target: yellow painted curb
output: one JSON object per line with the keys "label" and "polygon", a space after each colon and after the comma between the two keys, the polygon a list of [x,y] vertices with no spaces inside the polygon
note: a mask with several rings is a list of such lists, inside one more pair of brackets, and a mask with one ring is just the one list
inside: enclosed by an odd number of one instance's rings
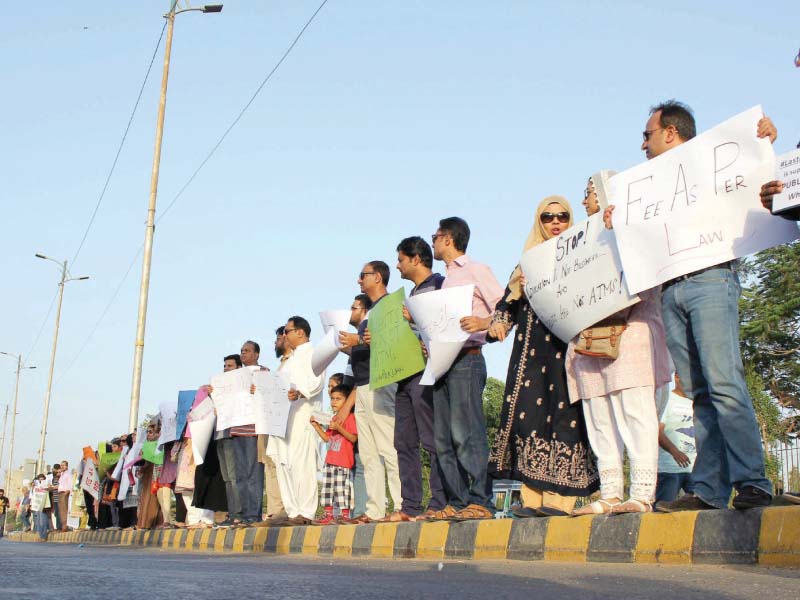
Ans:
{"label": "yellow painted curb", "polygon": [[549,519],[545,541],[545,547],[544,556],[545,560],[568,562],[586,562],[586,557],[591,530],[592,516],[588,515],[574,518],[553,518]]}
{"label": "yellow painted curb", "polygon": [[213,548],[208,548],[211,549],[215,552],[221,553],[225,551],[225,541],[227,536],[230,529],[221,529],[217,530],[217,534],[215,538]]}
{"label": "yellow painted curb", "polygon": [[285,528],[279,528],[278,539],[276,545],[276,554],[289,554],[292,535],[292,529],[284,527]]}
{"label": "yellow painted curb", "polygon": [[[212,529],[202,529],[200,539],[198,547],[199,550],[208,550],[208,544]],[[220,529],[216,531],[221,531]]]}
{"label": "yellow painted curb", "polygon": [[394,544],[397,528],[396,524],[388,523],[378,523],[375,528],[371,549],[371,556],[380,557],[393,557],[394,553]]}
{"label": "yellow painted curb", "polygon": [[445,548],[450,525],[448,522],[440,521],[438,522],[423,522],[421,525],[417,547],[416,556],[420,558],[433,559],[445,557]]}
{"label": "yellow painted curb", "polygon": [[232,551],[239,553],[244,552],[244,542],[247,531],[248,530],[243,528],[235,530],[234,539],[232,545]]}
{"label": "yellow painted curb", "polygon": [[506,557],[508,544],[511,532],[512,523],[512,519],[494,519],[479,522],[474,544],[473,559],[505,559]]}
{"label": "yellow painted curb", "polygon": [[759,538],[758,555],[759,564],[767,566],[800,566],[800,506],[796,507],[775,507],[762,512],[761,526]]}
{"label": "yellow painted curb", "polygon": [[352,548],[356,530],[359,525],[340,525],[337,529],[333,547],[333,556],[338,557],[350,557],[352,554]]}
{"label": "yellow painted curb", "polygon": [[306,527],[305,532],[302,549],[302,554],[311,555],[317,555],[321,536],[322,528],[320,527]]}
{"label": "yellow painted curb", "polygon": [[642,515],[634,557],[634,563],[691,564],[694,529],[698,513],[694,511],[671,513],[651,513]]}

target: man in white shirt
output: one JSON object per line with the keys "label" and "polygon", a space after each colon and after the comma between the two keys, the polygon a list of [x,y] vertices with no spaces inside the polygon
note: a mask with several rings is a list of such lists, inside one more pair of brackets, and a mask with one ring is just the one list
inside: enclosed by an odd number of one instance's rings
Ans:
{"label": "man in white shirt", "polygon": [[270,525],[310,525],[315,515],[318,505],[317,471],[318,453],[317,435],[309,423],[311,414],[321,409],[321,401],[325,378],[324,372],[319,376],[314,375],[311,364],[313,348],[309,341],[311,329],[307,320],[298,316],[292,316],[283,330],[287,350],[291,350],[291,355],[281,363],[279,370],[292,385],[287,395],[291,405],[285,437],[270,436],[267,447],[267,453],[275,463],[281,496],[288,519],[280,517],[270,519]]}

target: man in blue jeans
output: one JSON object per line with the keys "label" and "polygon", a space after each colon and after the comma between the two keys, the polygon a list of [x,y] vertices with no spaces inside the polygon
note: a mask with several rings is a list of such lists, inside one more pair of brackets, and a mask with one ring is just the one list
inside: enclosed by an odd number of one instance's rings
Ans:
{"label": "man in blue jeans", "polygon": [[[732,506],[739,509],[767,506],[772,502],[772,485],[765,475],[764,454],[751,398],[746,386],[740,353],[738,301],[741,290],[738,277],[730,261],[669,280],[662,286],[662,309],[668,347],[686,394],[693,399],[697,456],[692,475],[695,482],[694,495],[685,495],[675,501],[658,503],[657,510],[664,512],[726,508],[733,489],[738,490]],[[652,108],[643,134],[644,140],[641,148],[650,160],[693,138],[696,134],[694,117],[688,107],[676,101],[667,101]],[[765,117],[758,122],[757,136],[775,141],[778,133],[771,121]]]}
{"label": "man in blue jeans", "polygon": [[429,518],[460,520],[493,518],[491,495],[487,480],[488,444],[483,406],[483,395],[487,374],[482,349],[495,306],[503,294],[503,290],[488,266],[474,261],[466,255],[470,232],[468,224],[458,216],[440,220],[439,227],[432,237],[434,259],[443,261],[446,266],[446,276],[442,288],[474,284],[472,315],[461,320],[462,329],[471,334],[449,371],[437,381],[433,391],[434,438],[443,486],[448,504]]}

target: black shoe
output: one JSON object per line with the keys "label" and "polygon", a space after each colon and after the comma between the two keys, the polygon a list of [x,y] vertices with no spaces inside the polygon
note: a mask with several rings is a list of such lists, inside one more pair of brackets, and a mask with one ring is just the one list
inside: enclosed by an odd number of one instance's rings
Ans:
{"label": "black shoe", "polygon": [[537,517],[537,510],[533,508],[527,507],[520,507],[514,508],[511,511],[514,517],[521,518],[528,518]]}
{"label": "black shoe", "polygon": [[746,485],[739,490],[732,503],[734,508],[739,509],[745,509],[763,507],[769,506],[772,502],[772,496],[768,493],[754,486]]}
{"label": "black shoe", "polygon": [[212,526],[216,529],[224,529],[234,527],[236,524],[233,519],[226,519],[220,523],[216,523]]}
{"label": "black shoe", "polygon": [[714,510],[716,507],[705,502],[693,494],[685,494],[685,495],[671,502],[658,502],[655,507],[655,511],[666,513],[685,511]]}
{"label": "black shoe", "polygon": [[553,507],[543,506],[538,508],[536,512],[538,517],[558,517],[569,516],[569,513],[566,512]]}

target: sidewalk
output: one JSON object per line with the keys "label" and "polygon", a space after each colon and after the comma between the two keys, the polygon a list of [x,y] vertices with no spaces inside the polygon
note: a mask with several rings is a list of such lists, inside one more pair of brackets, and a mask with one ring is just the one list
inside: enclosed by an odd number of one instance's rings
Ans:
{"label": "sidewalk", "polygon": [[[443,559],[488,559],[680,564],[756,564],[764,566],[800,566],[800,506],[737,511],[724,510],[662,514],[658,513],[611,516],[587,516],[575,518],[505,519],[487,521],[408,523],[385,523],[358,525],[228,529],[121,531],[83,531],[49,534],[48,542],[152,547],[180,551],[223,552],[265,552],[275,554],[299,554],[315,556]],[[37,535],[28,533],[9,536],[10,541],[40,541]]]}

